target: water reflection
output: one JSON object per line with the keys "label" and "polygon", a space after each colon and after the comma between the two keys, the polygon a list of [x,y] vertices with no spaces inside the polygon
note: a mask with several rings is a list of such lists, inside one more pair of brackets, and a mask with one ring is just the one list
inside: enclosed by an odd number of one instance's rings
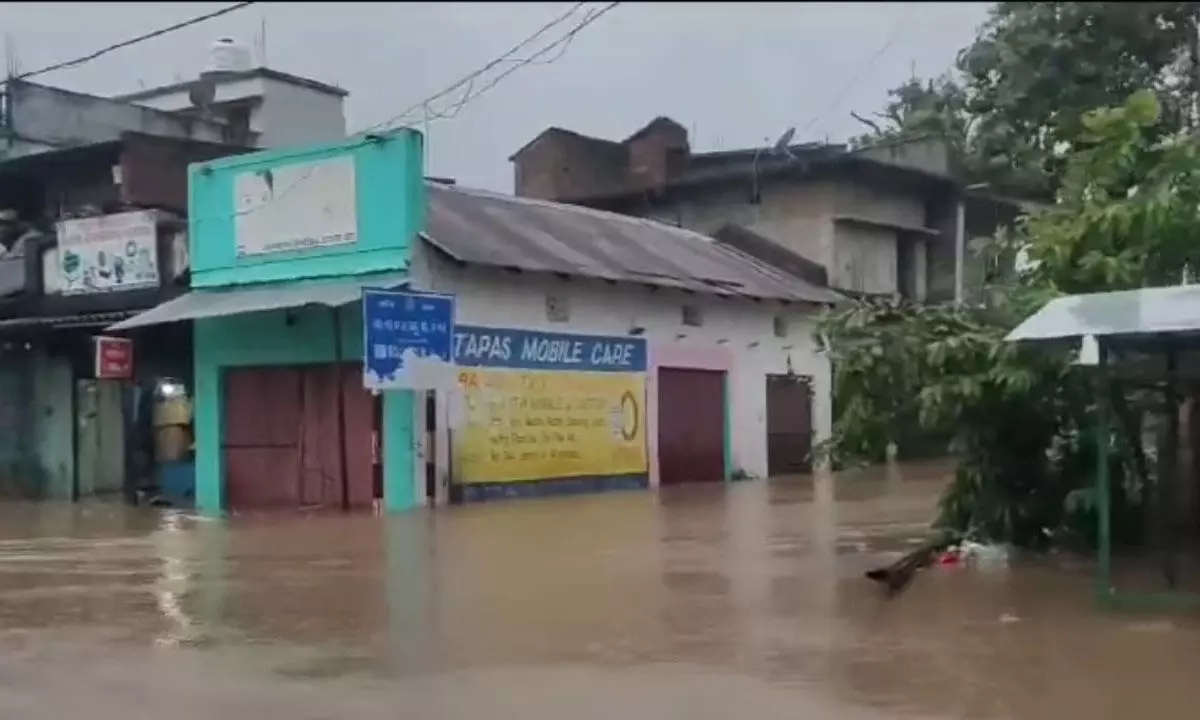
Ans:
{"label": "water reflection", "polygon": [[[960,568],[930,569],[898,601],[884,602],[860,572],[922,539],[947,468],[928,464],[898,473],[875,472],[663,491],[493,504],[387,518],[329,515],[243,517],[207,522],[184,513],[139,511],[117,506],[5,506],[0,511],[0,670],[6,678],[0,717],[60,717],[79,710],[101,718],[154,713],[180,718],[253,717],[275,712],[304,717],[610,717],[624,710],[696,717],[793,717],[806,713],[843,718],[1056,718],[1090,713],[1112,718],[1150,712],[1183,717],[1200,698],[1200,690],[1187,676],[1200,628],[1192,619],[1106,615],[1093,609],[1087,567],[1043,560],[992,572]],[[62,677],[71,677],[71,693],[60,692]]]}
{"label": "water reflection", "polygon": [[160,574],[154,591],[158,610],[167,622],[167,630],[158,636],[157,642],[164,645],[174,645],[193,642],[198,638],[191,615],[184,609],[182,600],[187,594],[192,577],[190,553],[195,536],[187,532],[181,514],[174,511],[166,511],[161,516],[159,528],[151,537],[160,563]]}

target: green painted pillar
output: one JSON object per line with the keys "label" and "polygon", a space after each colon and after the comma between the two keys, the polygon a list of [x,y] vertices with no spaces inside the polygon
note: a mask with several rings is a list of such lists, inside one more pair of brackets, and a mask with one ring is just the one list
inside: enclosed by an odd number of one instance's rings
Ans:
{"label": "green painted pillar", "polygon": [[387,604],[388,650],[393,667],[404,673],[417,673],[427,671],[431,659],[444,649],[439,616],[437,562],[430,550],[436,539],[427,518],[413,514],[405,516],[395,515],[383,519],[384,524],[385,594]]}
{"label": "green painted pillar", "polygon": [[417,505],[414,483],[414,472],[415,434],[413,425],[414,409],[414,392],[407,390],[384,391],[383,398],[383,482],[384,507],[388,513],[408,511]]}
{"label": "green painted pillar", "polygon": [[206,515],[220,515],[225,508],[224,461],[221,445],[222,441],[223,394],[221,390],[221,369],[211,358],[208,350],[211,346],[209,338],[220,329],[216,326],[219,320],[199,320],[194,323],[194,368],[193,417],[195,440],[195,500],[197,510]]}

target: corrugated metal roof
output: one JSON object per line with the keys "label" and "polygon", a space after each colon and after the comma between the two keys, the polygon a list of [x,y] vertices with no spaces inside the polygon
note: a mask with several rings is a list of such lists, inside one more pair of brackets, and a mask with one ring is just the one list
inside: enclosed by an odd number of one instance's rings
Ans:
{"label": "corrugated metal roof", "polygon": [[1060,297],[1049,302],[1033,315],[1025,320],[1006,337],[1007,341],[1027,341],[1064,339],[1091,335],[1097,337],[1192,334],[1200,331],[1200,285],[1158,287]]}
{"label": "corrugated metal roof", "polygon": [[364,288],[392,288],[407,283],[407,273],[394,272],[354,276],[217,288],[200,288],[159,305],[152,309],[110,326],[108,330],[115,331],[187,320],[228,316],[313,305],[337,307],[355,302],[361,297]]}
{"label": "corrugated metal roof", "polygon": [[840,299],[830,291],[807,282],[699,234],[649,220],[568,205],[430,183],[428,187],[429,207],[425,240],[457,261],[536,272],[549,272],[683,289],[708,294],[831,304]]}

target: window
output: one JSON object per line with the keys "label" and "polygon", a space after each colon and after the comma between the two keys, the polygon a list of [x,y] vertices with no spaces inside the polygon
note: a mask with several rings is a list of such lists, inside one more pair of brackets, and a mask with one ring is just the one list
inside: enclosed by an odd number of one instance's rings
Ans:
{"label": "window", "polygon": [[545,299],[546,315],[548,321],[553,322],[569,322],[570,317],[569,304],[566,296],[547,294]]}
{"label": "window", "polygon": [[681,319],[683,325],[693,327],[700,327],[703,323],[702,315],[699,308],[694,305],[682,305]]}
{"label": "window", "polygon": [[779,338],[783,338],[787,337],[788,327],[787,318],[783,315],[776,315],[773,319],[773,328],[775,337]]}

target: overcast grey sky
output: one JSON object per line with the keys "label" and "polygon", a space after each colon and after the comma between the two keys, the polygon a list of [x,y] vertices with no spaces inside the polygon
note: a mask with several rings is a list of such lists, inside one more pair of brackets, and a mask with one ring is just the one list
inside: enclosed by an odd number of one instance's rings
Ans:
{"label": "overcast grey sky", "polygon": [[[597,136],[622,138],[658,114],[671,116],[691,129],[693,147],[702,150],[754,146],[796,125],[799,139],[843,139],[862,130],[848,111],[870,112],[883,104],[886,91],[915,69],[920,76],[944,72],[986,16],[987,3],[649,3],[625,2],[581,32],[556,62],[520,68],[452,119],[436,120],[429,126],[429,174],[457,177],[464,184],[511,192],[512,172],[506,157],[547,126],[559,125]],[[568,8],[572,3],[266,3],[112,54],[81,67],[42,76],[36,81],[96,94],[126,92],[192,77],[205,66],[211,40],[226,34],[252,46],[266,20],[266,64],[280,70],[338,84],[350,91],[346,113],[351,131],[385,120],[488,62]],[[0,26],[25,71],[91,52],[105,45],[221,7],[227,3],[5,3],[0,4]]]}

